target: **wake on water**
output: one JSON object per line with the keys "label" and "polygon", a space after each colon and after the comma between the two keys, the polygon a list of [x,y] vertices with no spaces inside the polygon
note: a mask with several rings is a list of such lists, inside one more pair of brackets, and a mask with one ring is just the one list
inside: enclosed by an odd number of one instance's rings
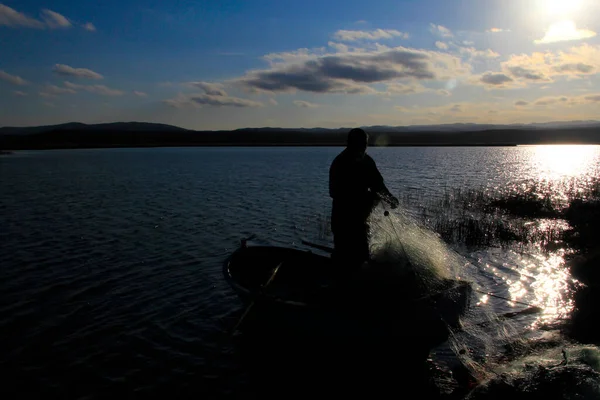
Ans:
{"label": "wake on water", "polygon": [[[542,395],[546,398],[585,398],[600,399],[600,352],[597,347],[573,343],[563,336],[558,329],[544,331],[521,328],[508,317],[499,315],[487,304],[474,302],[472,307],[461,320],[461,329],[451,331],[448,347],[454,359],[444,361],[449,370],[466,371],[474,388],[467,398],[494,398],[507,395],[518,396]],[[437,234],[423,227],[403,210],[397,209],[388,214],[379,204],[370,216],[370,234],[372,261],[369,268],[387,276],[400,279],[408,273],[417,274],[427,291],[436,292],[441,281],[448,278],[471,281],[474,291],[489,292],[485,288],[479,287],[471,274],[476,270],[470,262],[447,246]],[[448,381],[445,377],[437,383],[441,390],[448,386]],[[536,312],[535,306],[525,311]]]}

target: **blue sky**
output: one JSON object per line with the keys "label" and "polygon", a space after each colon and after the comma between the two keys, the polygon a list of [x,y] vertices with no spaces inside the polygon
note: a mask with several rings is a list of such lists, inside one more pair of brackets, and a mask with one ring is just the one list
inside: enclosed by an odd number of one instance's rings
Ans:
{"label": "blue sky", "polygon": [[402,125],[464,122],[485,123],[516,123],[598,119],[600,107],[600,36],[600,1],[594,0],[488,0],[252,1],[232,0],[210,1],[77,1],[0,0],[0,126],[26,126],[77,121],[88,123],[124,121],[142,121],[166,123],[193,129],[226,129],[269,126],[290,127],[347,127],[361,125]]}

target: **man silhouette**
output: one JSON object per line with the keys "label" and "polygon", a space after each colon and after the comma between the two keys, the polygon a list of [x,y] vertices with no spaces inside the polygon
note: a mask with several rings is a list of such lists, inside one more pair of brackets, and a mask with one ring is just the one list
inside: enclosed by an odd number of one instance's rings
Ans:
{"label": "man silhouette", "polygon": [[370,255],[367,220],[374,206],[381,200],[387,201],[393,209],[398,206],[398,199],[392,195],[387,188],[374,160],[366,152],[368,141],[368,135],[363,129],[355,128],[348,133],[347,146],[332,162],[329,173],[329,192],[332,199],[332,207],[331,224],[334,237],[334,250],[333,257],[335,261],[344,267],[354,268],[369,260]]}

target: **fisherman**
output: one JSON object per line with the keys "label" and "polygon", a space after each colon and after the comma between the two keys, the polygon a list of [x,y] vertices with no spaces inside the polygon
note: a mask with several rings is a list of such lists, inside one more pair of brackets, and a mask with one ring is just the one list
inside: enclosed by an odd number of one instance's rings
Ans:
{"label": "fisherman", "polygon": [[334,251],[332,257],[338,264],[350,269],[358,267],[370,259],[369,242],[369,229],[367,221],[372,209],[382,200],[388,203],[393,210],[398,207],[399,201],[388,190],[374,160],[366,152],[368,141],[368,135],[363,129],[355,128],[348,133],[347,146],[332,162],[329,172],[329,192],[332,199],[332,206],[331,225],[334,238]]}

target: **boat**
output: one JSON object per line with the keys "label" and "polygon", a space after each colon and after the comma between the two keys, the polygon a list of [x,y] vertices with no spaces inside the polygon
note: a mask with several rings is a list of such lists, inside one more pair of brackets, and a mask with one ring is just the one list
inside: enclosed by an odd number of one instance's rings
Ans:
{"label": "boat", "polygon": [[[223,266],[223,273],[226,280],[247,308],[252,308],[252,312],[246,314],[240,328],[241,332],[260,332],[261,337],[272,331],[277,336],[290,332],[303,337],[329,337],[338,340],[360,337],[406,339],[419,343],[429,349],[446,341],[452,329],[460,328],[460,318],[468,308],[472,290],[469,282],[452,279],[444,279],[424,291],[416,276],[408,275],[399,280],[374,278],[367,274],[351,275],[337,267],[330,256],[307,249],[274,246],[248,245],[247,240],[242,240],[240,247],[227,257]],[[318,249],[329,249],[325,246],[314,245]]]}
{"label": "boat", "polygon": [[446,278],[424,292],[416,277],[408,274],[400,279],[379,278],[365,273],[348,274],[332,260],[330,247],[306,243],[310,249],[248,244],[246,238],[223,262],[223,275],[246,309],[233,330],[242,334],[232,336],[241,362],[263,398],[289,397],[290,389],[301,399],[316,393],[354,396],[361,394],[388,396],[403,387],[413,387],[423,391],[430,383],[431,370],[430,353],[433,348],[447,341],[452,330],[460,327],[460,318],[468,309],[472,290],[470,283]]}

